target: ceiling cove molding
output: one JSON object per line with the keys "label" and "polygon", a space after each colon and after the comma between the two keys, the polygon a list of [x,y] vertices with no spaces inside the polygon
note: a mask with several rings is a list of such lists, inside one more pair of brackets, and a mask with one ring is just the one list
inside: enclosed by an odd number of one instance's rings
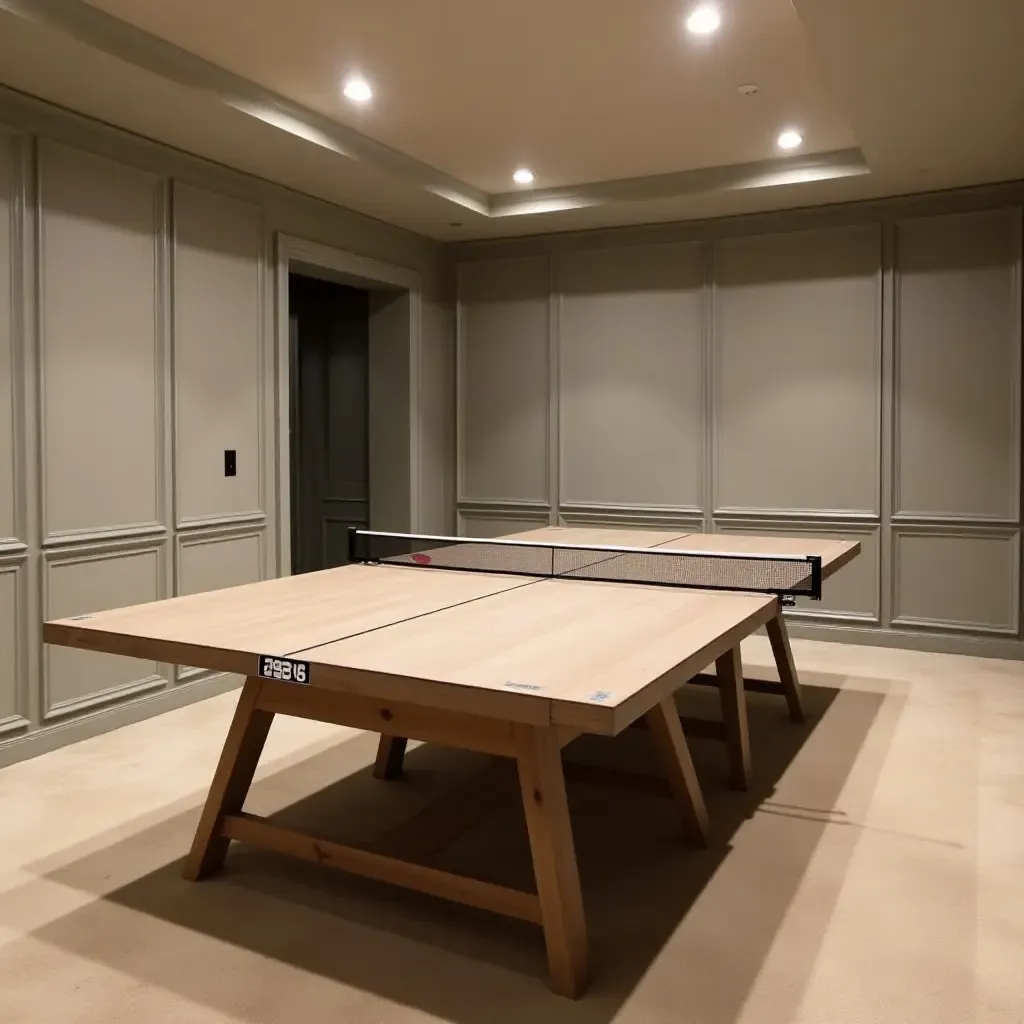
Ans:
{"label": "ceiling cove molding", "polygon": [[0,0],[0,8],[31,22],[63,34],[104,53],[183,86],[215,96],[222,103],[347,158],[372,164],[461,206],[486,215],[488,205],[488,194],[409,156],[373,140],[354,129],[300,105],[80,0]]}
{"label": "ceiling cove molding", "polygon": [[489,211],[492,217],[549,212],[703,193],[746,190],[869,174],[870,170],[861,151],[856,148],[829,152],[631,178],[581,184],[563,188],[536,189],[526,194],[519,192],[496,193],[490,196]]}
{"label": "ceiling cove molding", "polygon": [[70,37],[97,50],[190,89],[205,92],[230,107],[347,159],[362,161],[475,214],[489,218],[539,214],[702,193],[754,189],[867,174],[871,172],[859,148],[718,167],[553,188],[491,194],[375,140],[354,129],[262,87],[81,0],[0,0],[0,10]]}

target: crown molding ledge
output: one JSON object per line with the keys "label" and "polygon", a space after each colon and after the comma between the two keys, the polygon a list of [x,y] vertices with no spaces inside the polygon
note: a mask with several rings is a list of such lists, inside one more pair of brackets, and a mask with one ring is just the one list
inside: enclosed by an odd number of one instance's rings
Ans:
{"label": "crown molding ledge", "polygon": [[353,128],[292,101],[81,0],[0,0],[0,10],[74,39],[101,52],[190,89],[205,93],[227,106],[342,157],[367,163],[472,213],[490,219],[557,212],[697,194],[763,188],[869,174],[870,170],[859,148],[545,189],[491,194],[367,136]]}
{"label": "crown molding ledge", "polygon": [[80,0],[0,0],[0,8],[25,20],[63,34],[104,53],[193,90],[205,92],[237,110],[347,158],[373,164],[458,205],[482,214],[488,211],[487,193],[379,142],[343,124],[288,99]]}

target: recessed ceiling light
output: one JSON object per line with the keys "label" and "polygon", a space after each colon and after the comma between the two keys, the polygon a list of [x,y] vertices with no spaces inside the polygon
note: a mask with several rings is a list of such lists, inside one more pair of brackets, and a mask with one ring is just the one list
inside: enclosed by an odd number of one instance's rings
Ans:
{"label": "recessed ceiling light", "polygon": [[751,83],[743,84],[737,87],[737,92],[743,96],[750,96],[754,95],[759,91],[759,87],[755,84]]}
{"label": "recessed ceiling light", "polygon": [[359,75],[354,74],[346,77],[343,87],[343,95],[352,102],[359,103],[367,103],[372,99],[373,93],[371,88],[366,79]]}
{"label": "recessed ceiling light", "polygon": [[716,6],[709,3],[702,3],[691,11],[686,20],[686,26],[689,32],[696,35],[710,35],[717,31],[721,24],[721,16]]}
{"label": "recessed ceiling light", "polygon": [[534,180],[534,173],[527,168],[521,167],[516,170],[513,175],[513,179],[516,184],[523,185],[530,185]]}
{"label": "recessed ceiling light", "polygon": [[801,133],[794,129],[786,129],[781,132],[777,139],[777,144],[780,149],[787,150],[797,149],[803,143],[803,137]]}

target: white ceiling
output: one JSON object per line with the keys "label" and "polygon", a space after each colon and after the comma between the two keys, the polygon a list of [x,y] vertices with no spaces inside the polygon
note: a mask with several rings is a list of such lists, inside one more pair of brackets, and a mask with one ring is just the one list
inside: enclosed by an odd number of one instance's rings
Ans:
{"label": "white ceiling", "polygon": [[[718,0],[724,24],[712,38],[695,39],[683,27],[690,0],[289,0],[0,0],[0,82],[110,123],[439,239],[483,238],[778,209],[1024,178],[1024,0]],[[356,69],[375,87],[373,102],[360,110],[340,95],[340,79]],[[805,145],[792,157],[778,153],[774,138],[788,124],[801,127]],[[533,168],[537,178],[530,188],[515,187],[510,174],[520,164]],[[759,86],[753,97],[737,92],[748,82]]]}

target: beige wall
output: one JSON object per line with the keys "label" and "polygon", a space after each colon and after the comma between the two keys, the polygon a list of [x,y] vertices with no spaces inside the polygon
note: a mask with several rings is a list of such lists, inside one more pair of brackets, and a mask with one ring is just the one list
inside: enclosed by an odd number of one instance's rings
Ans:
{"label": "beige wall", "polygon": [[826,587],[826,599],[792,611],[798,634],[1022,656],[1020,602],[1021,186],[960,195],[725,221],[463,245],[451,250],[458,278],[458,523],[462,532],[487,535],[550,521],[636,524],[698,530],[858,539],[864,554]]}
{"label": "beige wall", "polygon": [[[1020,656],[1021,187],[693,225],[672,225],[459,246],[444,252],[432,242],[0,90],[0,764],[209,693],[229,683],[195,671],[41,647],[41,618],[231,585],[279,572],[274,240],[278,233],[416,272],[422,283],[418,353],[407,361],[375,360],[374,393],[418,400],[373,442],[409,472],[384,482],[378,525],[486,535],[553,520],[857,538],[864,555],[829,587],[826,601],[794,611],[797,633]],[[403,302],[377,308],[374,322],[391,345]],[[222,476],[222,450],[238,451],[238,477]]]}
{"label": "beige wall", "polygon": [[[407,476],[376,482],[373,514],[386,526],[450,531],[454,496],[454,348],[450,297],[440,248],[427,240],[0,91],[0,764],[211,692],[231,683],[193,670],[41,646],[40,620],[252,581],[278,573],[278,509],[275,239],[279,233],[415,272],[421,285],[415,332],[409,328],[410,301],[397,299],[375,314],[375,335],[394,349],[374,361],[374,391],[388,400],[382,418],[402,426],[375,436]],[[417,424],[395,415],[392,400],[407,402],[415,391]],[[237,477],[223,476],[223,449],[237,450]],[[401,331],[420,339],[414,359]]]}

